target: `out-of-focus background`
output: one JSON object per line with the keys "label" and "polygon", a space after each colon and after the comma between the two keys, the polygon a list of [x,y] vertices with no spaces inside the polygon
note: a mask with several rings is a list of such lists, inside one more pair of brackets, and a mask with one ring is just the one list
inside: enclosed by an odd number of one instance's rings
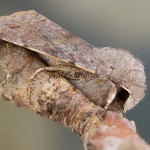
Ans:
{"label": "out-of-focus background", "polygon": [[[44,1],[36,0],[0,0],[0,16],[7,15],[17,11],[28,10],[33,9],[46,16],[53,21],[92,44],[98,47],[103,47],[110,46],[116,48],[121,48],[126,49],[141,59],[144,64],[146,69],[148,89],[144,100],[133,109],[126,113],[125,116],[130,119],[135,121],[138,131],[143,138],[150,143],[150,116],[150,95],[149,91],[150,81],[150,0],[144,0],[140,1],[134,0],[94,0],[90,1],[86,0],[42,0]],[[72,133],[71,130],[65,128],[57,123],[48,120],[35,114],[31,111],[25,108],[18,108],[9,102],[0,101],[0,149],[7,150],[71,150],[83,150],[82,143],[78,136]]]}

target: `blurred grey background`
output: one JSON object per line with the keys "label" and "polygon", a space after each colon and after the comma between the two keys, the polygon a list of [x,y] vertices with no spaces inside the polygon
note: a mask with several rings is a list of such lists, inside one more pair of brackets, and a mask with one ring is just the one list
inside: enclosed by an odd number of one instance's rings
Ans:
{"label": "blurred grey background", "polygon": [[[149,91],[150,81],[150,9],[150,0],[144,0],[140,1],[134,0],[88,0],[42,0],[27,0],[23,1],[19,0],[0,0],[0,16],[8,15],[17,11],[28,10],[33,9],[46,16],[53,21],[92,44],[99,47],[103,47],[110,46],[116,48],[121,48],[126,49],[141,59],[144,64],[146,69],[148,89],[144,100],[133,109],[126,113],[125,116],[131,120],[135,121],[138,131],[143,138],[150,143],[150,116],[150,95]],[[9,102],[0,101],[0,149],[7,150],[78,150],[83,150],[82,141],[68,129],[65,128],[57,123],[50,121],[35,114],[31,111],[25,108],[17,108]]]}

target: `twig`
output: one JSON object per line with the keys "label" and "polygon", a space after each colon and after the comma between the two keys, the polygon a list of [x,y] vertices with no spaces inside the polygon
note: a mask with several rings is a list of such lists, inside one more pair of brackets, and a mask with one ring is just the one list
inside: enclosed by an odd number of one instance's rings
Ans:
{"label": "twig", "polygon": [[127,119],[123,118],[121,114],[113,112],[107,112],[105,116],[103,116],[104,110],[100,107],[95,105],[91,102],[83,95],[81,91],[72,86],[67,80],[62,77],[57,78],[53,77],[53,73],[45,71],[39,73],[32,82],[29,77],[38,69],[45,66],[45,64],[35,57],[33,53],[26,50],[25,48],[1,41],[0,54],[0,62],[3,68],[7,73],[7,74],[1,83],[1,94],[3,98],[9,100],[18,106],[22,106],[27,107],[31,109],[37,113],[50,119],[59,122],[63,125],[70,128],[79,135],[82,139],[86,148],[89,150],[122,150],[126,149],[131,150],[135,149],[146,150],[150,149],[149,145],[144,142],[135,131],[135,127],[133,122],[128,121]]}

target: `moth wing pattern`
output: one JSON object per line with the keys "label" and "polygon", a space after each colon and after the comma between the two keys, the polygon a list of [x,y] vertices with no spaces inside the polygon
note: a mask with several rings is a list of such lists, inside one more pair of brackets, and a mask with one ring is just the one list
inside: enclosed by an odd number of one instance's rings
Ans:
{"label": "moth wing pattern", "polygon": [[26,11],[13,14],[9,16],[3,17],[0,18],[0,39],[29,49],[44,55],[51,57],[59,58],[61,61],[74,64],[78,67],[86,71],[99,74],[105,78],[109,78],[112,81],[128,91],[130,95],[125,104],[124,109],[127,110],[133,107],[144,97],[145,89],[146,85],[145,84],[145,77],[144,68],[142,64],[139,60],[135,58],[128,52],[120,49],[118,50],[111,48],[96,48],[78,37],[72,34],[58,25],[51,21],[45,17],[32,10],[33,11]]}

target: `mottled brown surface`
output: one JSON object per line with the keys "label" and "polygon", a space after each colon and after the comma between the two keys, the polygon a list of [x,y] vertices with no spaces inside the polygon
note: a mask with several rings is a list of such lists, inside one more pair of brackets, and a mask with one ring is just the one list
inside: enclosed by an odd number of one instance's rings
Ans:
{"label": "mottled brown surface", "polygon": [[120,114],[117,114],[113,112],[109,112],[109,110],[106,114],[105,118],[102,123],[102,126],[95,131],[90,137],[87,146],[88,148],[86,149],[91,150],[150,150],[150,148],[149,146],[145,144],[144,140],[141,139],[136,132],[136,128],[134,122],[132,121],[130,121],[125,118]]}
{"label": "mottled brown surface", "polygon": [[37,113],[50,119],[56,121],[58,121],[65,126],[71,128],[75,132],[84,137],[84,134],[91,128],[97,128],[100,124],[101,120],[101,116],[104,110],[100,107],[95,105],[91,102],[83,95],[81,91],[72,86],[65,78],[61,77],[57,78],[53,77],[53,73],[45,71],[39,73],[32,81],[30,78],[33,73],[38,69],[45,66],[45,64],[41,62],[38,58],[34,57],[32,52],[24,48],[7,42],[1,41],[0,44],[1,45],[0,50],[0,60],[2,68],[8,73],[4,79],[1,83],[3,88],[2,93],[3,98],[11,101],[18,106],[23,106],[28,107],[33,110]]}
{"label": "mottled brown surface", "polygon": [[62,77],[60,78],[53,78],[52,75],[54,73],[45,71],[40,73],[31,81],[30,77],[37,69],[46,66],[39,59],[33,56],[33,53],[22,47],[16,46],[16,45],[1,41],[0,44],[1,45],[0,50],[0,61],[1,65],[7,74],[1,82],[1,87],[0,91],[3,98],[9,100],[17,106],[22,106],[27,107],[31,109],[37,113],[50,119],[54,121],[58,121],[63,125],[70,128],[79,135],[82,139],[87,150],[106,150],[112,148],[115,150],[138,150],[142,148],[142,150],[149,150],[150,148],[138,135],[135,130],[134,123],[127,120],[128,119],[123,118],[121,114],[113,112],[106,112],[104,116],[104,110],[100,107],[95,105],[91,102],[83,95],[81,91],[72,86],[67,80]]}
{"label": "mottled brown surface", "polygon": [[[70,128],[82,138],[87,150],[109,150],[110,148],[114,150],[137,150],[141,149],[146,150],[150,149],[149,145],[142,140],[136,132],[134,123],[124,118],[120,113],[105,111],[102,107],[94,105],[83,93],[90,89],[90,86],[94,88],[98,85],[100,89],[97,91],[101,91],[101,98],[107,101],[109,96],[108,92],[113,93],[112,84],[116,87],[123,84],[126,88],[130,87],[128,92],[133,92],[127,101],[125,110],[136,104],[143,95],[145,78],[142,64],[131,55],[123,51],[119,51],[110,48],[106,48],[100,51],[96,48],[94,48],[75,36],[66,38],[66,42],[62,42],[64,34],[69,32],[64,30],[48,20],[42,16],[33,11],[29,11],[15,14],[9,17],[0,18],[0,35],[3,40],[0,41],[0,64],[7,73],[1,82],[0,91],[3,99],[9,100],[17,106],[22,106],[30,108],[37,113],[50,119],[59,122],[63,125]],[[45,67],[45,65],[41,60],[36,57],[35,53],[29,50],[30,49],[38,52],[42,54],[42,51],[48,56],[49,54],[49,60],[54,55],[62,63],[61,57],[68,63],[66,60],[75,60],[71,55],[67,56],[64,52],[70,48],[75,52],[74,46],[69,45],[72,40],[77,41],[77,49],[79,45],[79,55],[83,56],[83,61],[78,60],[79,65],[81,61],[81,67],[83,62],[83,71],[88,70],[90,73],[91,65],[94,67],[95,62],[90,62],[89,67],[87,58],[95,56],[95,61],[100,63],[100,66],[96,67],[101,78],[93,80],[85,81],[85,85],[73,83],[75,81],[69,78],[69,81],[79,87],[75,87],[62,77],[57,78],[52,76],[59,74],[52,72],[45,71],[38,73],[32,81],[30,78],[32,74],[39,68]],[[47,33],[52,34],[49,44],[51,46],[48,51],[44,51],[41,49],[43,44],[39,42],[40,37],[39,33],[46,31],[41,30],[40,26],[35,26],[36,21],[45,22],[42,26],[51,24],[51,30]],[[87,52],[87,56],[84,56],[85,49],[82,49],[82,46],[87,46],[92,51]],[[118,70],[117,68],[118,62],[123,69]],[[35,32],[31,30],[29,31],[30,27],[35,27]],[[98,84],[95,84],[96,81],[104,81],[105,81]],[[34,34],[29,34],[29,32],[34,32]],[[28,40],[24,39],[28,35]],[[97,61],[97,57],[102,60]],[[59,35],[62,39],[58,39]],[[35,45],[35,49],[31,47]],[[43,48],[44,48],[48,45],[44,45]],[[58,33],[62,30],[61,34]],[[11,44],[12,41],[15,44]],[[110,63],[113,66],[109,66]],[[29,49],[23,48],[28,47]],[[15,39],[14,41],[10,39]]]}
{"label": "mottled brown surface", "polygon": [[28,11],[26,12],[21,12],[5,17],[0,17],[0,38],[7,41],[27,48],[47,56],[50,58],[55,57],[59,58],[60,62],[70,62],[74,64],[80,68],[89,72],[95,73],[95,72],[104,77],[112,81],[117,85],[121,86],[131,94],[124,104],[124,109],[125,111],[133,107],[144,97],[145,87],[145,77],[144,68],[141,62],[132,56],[129,52],[122,50],[118,50],[111,48],[96,48],[78,37],[72,34],[68,31],[34,11]]}

